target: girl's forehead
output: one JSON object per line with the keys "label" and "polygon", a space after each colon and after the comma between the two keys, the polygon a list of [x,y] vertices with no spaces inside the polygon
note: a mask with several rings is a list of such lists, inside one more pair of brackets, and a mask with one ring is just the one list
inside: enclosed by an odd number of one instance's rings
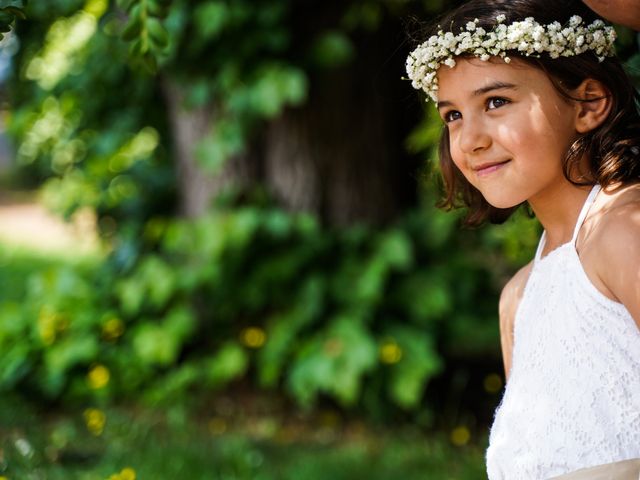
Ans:
{"label": "girl's forehead", "polygon": [[459,97],[482,89],[495,84],[509,84],[521,88],[546,88],[549,81],[544,72],[516,58],[508,64],[499,58],[493,58],[488,61],[483,61],[477,58],[458,58],[453,68],[443,65],[437,71],[439,89],[438,94],[439,98]]}

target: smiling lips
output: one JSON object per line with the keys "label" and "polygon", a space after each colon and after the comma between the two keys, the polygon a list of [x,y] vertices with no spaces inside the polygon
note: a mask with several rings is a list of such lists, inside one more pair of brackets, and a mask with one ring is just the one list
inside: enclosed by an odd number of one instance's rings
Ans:
{"label": "smiling lips", "polygon": [[473,167],[473,171],[474,170],[478,176],[485,176],[494,172],[498,170],[511,161],[507,160],[502,162],[490,162],[478,165]]}

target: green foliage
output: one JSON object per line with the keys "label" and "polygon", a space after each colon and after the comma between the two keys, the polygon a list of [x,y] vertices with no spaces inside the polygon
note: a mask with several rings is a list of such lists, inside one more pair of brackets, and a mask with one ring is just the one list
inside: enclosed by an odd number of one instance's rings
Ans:
{"label": "green foliage", "polygon": [[343,33],[339,31],[325,32],[321,37],[317,39],[312,49],[313,60],[316,65],[325,68],[334,68],[349,62],[355,55],[355,51],[348,37]]}
{"label": "green foliage", "polygon": [[[342,229],[327,229],[312,215],[288,213],[273,206],[261,193],[248,190],[195,221],[175,218],[176,170],[171,161],[172,144],[164,90],[167,81],[180,87],[185,108],[203,108],[216,113],[215,126],[194,149],[202,165],[215,174],[231,156],[243,154],[253,134],[287,108],[305,103],[312,70],[338,68],[354,58],[354,31],[375,29],[385,12],[382,2],[348,2],[337,11],[339,20],[303,38],[293,38],[291,24],[294,2],[271,0],[255,2],[127,0],[119,3],[120,11],[104,0],[60,0],[29,3],[29,22],[20,23],[21,50],[15,58],[16,75],[11,81],[13,111],[8,125],[19,146],[17,156],[23,177],[43,182],[42,193],[47,204],[65,216],[85,207],[97,214],[100,235],[112,254],[96,268],[56,265],[25,272],[13,285],[0,301],[0,369],[0,389],[51,399],[124,399],[140,395],[151,403],[187,398],[193,388],[219,389],[241,379],[266,389],[282,389],[306,408],[330,398],[345,408],[362,408],[367,397],[381,410],[421,411],[426,389],[451,358],[463,355],[498,355],[496,303],[500,283],[527,257],[538,231],[520,218],[491,233],[470,232],[456,237],[457,217],[429,209],[433,196],[425,192],[422,209],[410,211],[386,228],[357,225]],[[431,149],[439,130],[433,115],[407,141],[413,154]],[[157,77],[141,73],[128,62],[132,55],[157,72]]]}
{"label": "green foliage", "polygon": [[22,19],[26,18],[24,10],[27,2],[27,0],[0,0],[0,40],[5,37],[3,35],[10,31],[16,18]]}
{"label": "green foliage", "polygon": [[[144,398],[153,403],[179,399],[195,388],[221,388],[242,377],[266,389],[283,388],[303,407],[315,406],[320,398],[332,398],[346,408],[361,407],[364,395],[376,397],[379,407],[417,412],[424,409],[423,398],[430,381],[441,372],[447,358],[471,352],[497,355],[496,287],[487,260],[463,255],[454,244],[455,222],[449,215],[432,211],[429,216],[416,212],[384,230],[361,226],[335,230],[324,229],[308,214],[288,214],[271,206],[255,204],[229,209],[220,207],[200,219],[176,221],[149,220],[142,231],[157,243],[156,253],[141,257],[127,275],[117,272],[110,261],[99,268],[54,266],[26,273],[25,288],[2,300],[1,346],[6,353],[0,361],[0,389],[36,392],[47,398],[127,398],[144,388]],[[20,297],[28,308],[18,308],[14,299]],[[474,330],[474,342],[467,341],[469,330]],[[511,236],[508,223],[502,235]],[[479,232],[471,234],[481,243]]]}
{"label": "green foliage", "polygon": [[131,42],[130,51],[131,56],[141,60],[143,64],[150,72],[155,73],[157,69],[157,57],[165,52],[170,46],[171,37],[162,22],[168,15],[171,1],[167,0],[118,0],[118,4],[128,15],[127,21],[122,32],[122,39]]}

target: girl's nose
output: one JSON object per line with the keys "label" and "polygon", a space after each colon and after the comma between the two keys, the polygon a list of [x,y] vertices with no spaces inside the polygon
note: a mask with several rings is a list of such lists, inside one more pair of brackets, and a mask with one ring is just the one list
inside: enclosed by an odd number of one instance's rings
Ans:
{"label": "girl's nose", "polygon": [[491,136],[483,127],[479,122],[471,122],[467,121],[462,127],[458,140],[460,149],[467,154],[477,153],[486,149],[491,145]]}

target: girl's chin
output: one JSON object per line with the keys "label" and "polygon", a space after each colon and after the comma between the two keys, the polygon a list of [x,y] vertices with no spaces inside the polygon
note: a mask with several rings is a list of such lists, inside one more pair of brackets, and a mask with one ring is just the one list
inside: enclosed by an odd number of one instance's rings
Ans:
{"label": "girl's chin", "polygon": [[506,209],[514,207],[524,202],[522,198],[516,196],[498,195],[492,195],[481,192],[484,198],[492,207],[502,209]]}

